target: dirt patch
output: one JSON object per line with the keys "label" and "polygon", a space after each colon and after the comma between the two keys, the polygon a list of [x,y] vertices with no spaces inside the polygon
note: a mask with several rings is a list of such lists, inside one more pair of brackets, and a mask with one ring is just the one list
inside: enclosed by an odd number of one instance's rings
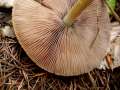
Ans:
{"label": "dirt patch", "polygon": [[[99,90],[105,90],[103,89],[110,90],[118,90],[120,87],[120,69],[119,67],[113,70],[114,71],[108,70],[100,70],[96,69],[92,71],[89,73],[74,77],[62,77],[51,74],[41,69],[34,64],[25,53],[17,41],[16,38],[12,39],[14,38],[3,37],[1,34],[0,37],[0,90],[84,90],[89,89],[94,90],[98,89]],[[0,27],[5,27],[3,26],[8,25],[12,26],[11,19],[11,15],[12,9],[0,8]],[[116,9],[117,14],[120,16],[120,0],[118,0],[118,3]]]}

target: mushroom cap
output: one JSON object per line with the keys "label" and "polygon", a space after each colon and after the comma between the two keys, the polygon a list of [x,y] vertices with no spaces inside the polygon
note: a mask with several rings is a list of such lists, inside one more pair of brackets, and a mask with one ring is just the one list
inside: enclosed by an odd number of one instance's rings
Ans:
{"label": "mushroom cap", "polygon": [[105,56],[107,47],[109,46],[109,30],[111,30],[110,21],[109,23],[109,18],[104,1],[105,0],[94,0],[76,19],[72,26],[70,27],[65,26],[63,20],[64,16],[66,15],[69,10],[77,0],[41,0],[41,2],[39,2],[32,0],[15,0],[15,4],[14,2],[12,17],[13,15],[13,24],[15,33],[18,40],[22,47],[30,58],[40,67],[47,71],[58,75],[67,76],[79,75],[80,74],[86,73],[93,69],[97,67],[104,56]]}

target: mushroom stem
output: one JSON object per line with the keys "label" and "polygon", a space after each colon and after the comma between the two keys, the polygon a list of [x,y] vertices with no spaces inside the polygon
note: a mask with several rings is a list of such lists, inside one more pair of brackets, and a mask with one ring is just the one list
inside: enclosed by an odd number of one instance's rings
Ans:
{"label": "mushroom stem", "polygon": [[73,6],[68,12],[67,14],[63,19],[64,22],[66,26],[71,26],[74,21],[76,17],[78,17],[81,13],[93,0],[77,0],[77,1]]}

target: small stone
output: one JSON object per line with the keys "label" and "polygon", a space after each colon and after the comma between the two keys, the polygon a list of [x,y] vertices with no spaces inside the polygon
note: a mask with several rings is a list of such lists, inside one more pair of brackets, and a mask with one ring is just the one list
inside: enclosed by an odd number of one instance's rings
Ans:
{"label": "small stone", "polygon": [[8,37],[15,38],[15,35],[13,30],[12,27],[8,26],[3,27],[5,28],[1,28],[2,36],[4,37]]}
{"label": "small stone", "polygon": [[13,7],[14,0],[0,0],[0,7],[4,7],[9,8]]}

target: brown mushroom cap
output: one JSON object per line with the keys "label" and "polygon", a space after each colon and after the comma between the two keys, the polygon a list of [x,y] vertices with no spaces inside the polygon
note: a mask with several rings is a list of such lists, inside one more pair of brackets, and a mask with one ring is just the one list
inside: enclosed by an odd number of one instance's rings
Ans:
{"label": "brown mushroom cap", "polygon": [[66,27],[63,22],[64,17],[75,2],[77,0],[42,0],[41,3],[37,2],[33,0],[15,0],[15,3],[13,9],[13,24],[16,36],[19,42],[29,57],[40,67],[44,69],[49,72],[54,73],[58,75],[69,76],[77,75],[88,72],[96,67],[105,55],[107,47],[109,46],[109,30],[111,29],[107,12],[104,2],[104,0],[95,0],[84,10],[80,16],[78,16],[76,20],[71,27]]}

